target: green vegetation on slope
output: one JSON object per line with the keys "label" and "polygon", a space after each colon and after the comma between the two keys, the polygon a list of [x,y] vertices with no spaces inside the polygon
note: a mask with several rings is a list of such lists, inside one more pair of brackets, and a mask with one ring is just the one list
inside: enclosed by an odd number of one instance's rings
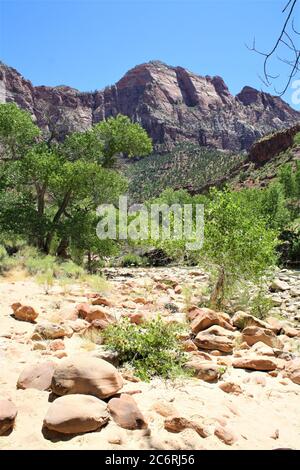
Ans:
{"label": "green vegetation on slope", "polygon": [[231,154],[212,149],[202,148],[193,144],[186,143],[178,145],[172,152],[162,155],[151,155],[132,163],[126,167],[125,173],[129,180],[129,191],[131,198],[135,201],[141,202],[159,194],[168,187],[176,190],[182,188],[186,189],[194,193],[200,192],[205,188],[212,185],[220,179],[226,179],[226,175],[230,175],[231,171],[235,168],[241,165],[245,157],[241,155]]}

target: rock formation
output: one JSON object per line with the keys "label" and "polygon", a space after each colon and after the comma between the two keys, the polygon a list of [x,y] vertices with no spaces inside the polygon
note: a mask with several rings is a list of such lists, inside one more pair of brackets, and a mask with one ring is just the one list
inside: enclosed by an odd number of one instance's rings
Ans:
{"label": "rock formation", "polygon": [[34,86],[13,68],[0,63],[0,102],[14,102],[31,113],[46,135],[53,135],[60,140],[69,132],[84,130],[102,119],[121,113],[129,116],[143,126],[153,139],[156,151],[161,152],[171,150],[176,144],[187,141],[199,145],[235,151],[247,150],[254,141],[264,135],[276,130],[291,126],[300,121],[300,113],[294,110],[281,99],[259,91],[247,86],[236,96],[232,95],[221,77],[199,76],[181,67],[172,67],[158,61],[153,61],[135,67],[127,72],[117,83],[100,91],[90,92],[81,92],[67,86]]}

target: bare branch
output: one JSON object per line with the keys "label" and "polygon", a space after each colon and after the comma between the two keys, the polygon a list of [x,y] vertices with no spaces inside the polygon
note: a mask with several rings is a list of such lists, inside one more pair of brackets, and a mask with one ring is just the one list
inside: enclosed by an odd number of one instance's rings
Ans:
{"label": "bare branch", "polygon": [[[286,15],[282,28],[273,46],[269,52],[264,52],[256,48],[255,38],[254,37],[252,47],[245,46],[250,50],[264,56],[263,69],[263,79],[260,77],[263,83],[267,86],[271,86],[273,81],[279,78],[281,74],[274,75],[269,72],[269,62],[272,57],[276,57],[281,62],[286,64],[291,68],[285,85],[282,91],[278,92],[275,88],[276,93],[281,96],[285,93],[289,86],[293,77],[299,72],[300,54],[299,48],[296,44],[295,39],[292,34],[300,35],[300,32],[297,31],[294,25],[294,18],[292,18],[298,0],[289,0],[286,4],[282,11],[282,13]],[[282,52],[282,47],[287,48],[285,49],[293,52],[294,58],[290,60],[281,58],[278,51]]]}

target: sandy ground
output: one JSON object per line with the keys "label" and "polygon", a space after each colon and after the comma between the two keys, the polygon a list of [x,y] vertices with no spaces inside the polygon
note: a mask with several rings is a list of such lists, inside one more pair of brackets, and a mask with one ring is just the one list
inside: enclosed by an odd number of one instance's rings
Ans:
{"label": "sandy ground", "polygon": [[[285,448],[300,449],[300,386],[281,376],[273,377],[263,372],[250,372],[240,369],[229,368],[223,378],[238,383],[244,392],[240,395],[226,394],[219,388],[218,383],[210,384],[197,379],[179,379],[173,382],[156,379],[148,383],[125,382],[124,391],[135,390],[134,398],[149,424],[149,430],[128,431],[119,427],[111,420],[106,427],[99,431],[73,437],[50,440],[43,435],[42,428],[43,419],[49,406],[49,392],[30,389],[17,391],[16,384],[19,375],[25,365],[52,359],[57,362],[61,360],[41,351],[32,349],[31,335],[34,328],[32,324],[15,320],[11,315],[10,305],[17,301],[34,306],[40,314],[39,319],[45,318],[57,322],[57,318],[69,318],[74,310],[75,304],[85,299],[82,288],[74,286],[71,293],[63,293],[61,287],[55,286],[49,295],[45,294],[43,288],[30,279],[24,278],[20,272],[12,277],[0,280],[0,398],[10,398],[17,405],[18,411],[15,428],[9,435],[0,437],[0,449],[200,449],[268,449]],[[213,430],[220,423],[228,425],[237,437],[237,442],[231,446],[226,445],[213,434],[206,438],[202,438],[193,430],[187,429],[179,433],[171,433],[164,429],[164,418],[153,408],[158,402],[172,404],[179,415],[203,423]],[[124,280],[116,279],[112,284],[110,295],[120,300],[128,298],[129,287]],[[85,348],[83,340],[75,335],[71,338],[65,339],[66,351],[68,355]],[[130,281],[141,285],[140,275]],[[157,295],[157,301],[169,294],[161,293]]]}

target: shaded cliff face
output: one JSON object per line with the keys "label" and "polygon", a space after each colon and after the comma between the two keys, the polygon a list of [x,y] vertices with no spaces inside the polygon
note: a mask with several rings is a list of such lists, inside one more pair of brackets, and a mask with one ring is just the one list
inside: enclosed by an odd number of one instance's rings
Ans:
{"label": "shaded cliff face", "polygon": [[258,166],[262,165],[276,156],[292,147],[295,135],[300,132],[300,123],[292,127],[279,131],[264,138],[259,140],[252,145],[249,151],[248,160],[255,163],[257,167]]}
{"label": "shaded cliff face", "polygon": [[300,121],[300,114],[279,98],[258,91],[250,87],[246,87],[236,96],[232,96],[221,77],[198,76],[181,67],[171,67],[157,61],[140,65],[132,69],[114,85],[101,91],[84,93],[66,86],[52,87],[40,86],[34,87],[15,70],[2,64],[0,66],[0,102],[15,102],[21,107],[28,110],[35,118],[37,123],[46,134],[54,133],[57,138],[61,139],[69,132],[86,130],[93,124],[107,117],[121,113],[127,115],[142,125],[153,139],[156,151],[169,151],[178,143],[187,141],[195,144],[234,151],[247,150],[256,139],[275,130],[290,126]]}

